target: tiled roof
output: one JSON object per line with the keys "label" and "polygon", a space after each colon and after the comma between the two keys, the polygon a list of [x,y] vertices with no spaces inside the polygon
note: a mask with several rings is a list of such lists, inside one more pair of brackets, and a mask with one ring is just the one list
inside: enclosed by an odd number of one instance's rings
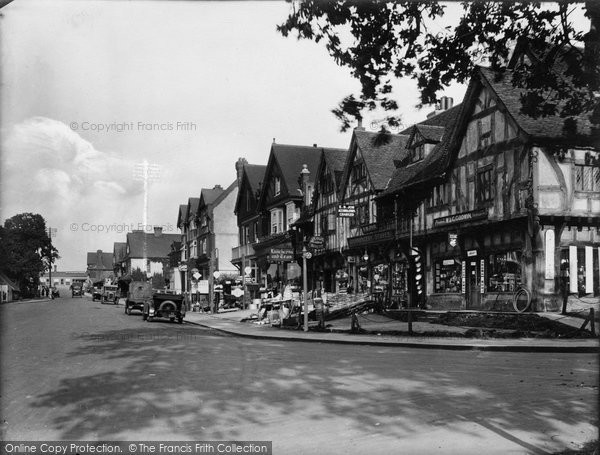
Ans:
{"label": "tiled roof", "polygon": [[443,118],[447,125],[441,140],[425,158],[419,162],[395,169],[384,192],[380,195],[384,197],[388,196],[408,187],[439,176],[446,170],[449,162],[449,139],[460,113],[460,108],[462,104],[456,106],[443,112]]}
{"label": "tiled roof", "polygon": [[177,220],[177,227],[180,227],[185,220],[185,219],[187,215],[187,209],[188,205],[186,204],[182,204],[179,206],[179,210]]}
{"label": "tiled roof", "polygon": [[190,214],[194,214],[197,213],[200,201],[200,198],[196,197],[192,197],[188,199],[188,202],[189,212],[186,214],[188,218]]}
{"label": "tiled roof", "polygon": [[405,147],[409,136],[404,134],[400,135],[396,134],[384,134],[388,141],[382,139],[381,133],[355,130],[354,137],[364,159],[370,178],[375,190],[384,190],[395,169],[393,164],[394,160],[399,160],[406,156],[407,152]]}
{"label": "tiled roof", "polygon": [[154,258],[167,258],[171,250],[171,243],[181,240],[181,236],[177,234],[162,234],[157,236],[153,233],[146,233],[142,231],[135,231],[127,234],[127,242],[129,245],[129,258],[144,258],[144,245],[146,245],[146,257],[151,259]]}
{"label": "tiled roof", "polygon": [[12,290],[19,291],[19,288],[15,282],[14,282],[4,274],[0,272],[0,283],[6,285],[12,289]]}
{"label": "tiled roof", "polygon": [[341,181],[345,164],[349,151],[346,149],[324,149],[323,158],[329,170],[333,172],[335,185],[335,190],[338,191],[341,184]]}
{"label": "tiled roof", "polygon": [[106,253],[100,251],[100,255],[96,252],[87,252],[87,262],[88,268],[92,268],[109,270],[113,270],[113,253]]}
{"label": "tiled roof", "polygon": [[305,163],[312,174],[316,173],[320,158],[324,148],[311,146],[302,146],[279,144],[273,143],[271,150],[273,155],[281,171],[284,182],[288,190],[290,196],[301,195],[294,190],[299,189],[298,179]]}
{"label": "tiled roof", "polygon": [[[520,95],[526,90],[517,88],[512,85],[513,70],[506,70],[500,79],[496,80],[499,75],[489,68],[479,67],[480,73],[503,104],[516,122],[522,129],[526,133],[533,138],[544,139],[553,139],[566,138],[563,131],[564,119],[557,115],[537,118],[533,118],[521,113],[521,102]],[[587,115],[581,115],[576,118],[577,122],[579,136],[589,136],[591,132],[591,124]]]}
{"label": "tiled roof", "polygon": [[[225,190],[221,187],[217,187],[219,188],[214,188],[210,189],[204,188],[201,191],[200,199],[201,199],[204,205],[211,205],[221,194]],[[197,205],[194,213],[197,212],[199,205]]]}
{"label": "tiled roof", "polygon": [[414,129],[418,130],[421,135],[425,140],[439,142],[443,135],[445,127],[441,126],[425,125],[417,124]]}
{"label": "tiled roof", "polygon": [[254,192],[258,189],[264,178],[265,172],[267,167],[266,165],[262,165],[244,164],[244,171],[248,179],[250,185],[250,189]]}

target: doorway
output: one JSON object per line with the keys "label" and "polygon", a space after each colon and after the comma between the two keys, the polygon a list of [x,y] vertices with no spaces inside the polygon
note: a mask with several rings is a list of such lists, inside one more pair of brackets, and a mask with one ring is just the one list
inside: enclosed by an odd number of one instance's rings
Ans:
{"label": "doorway", "polygon": [[466,263],[466,276],[467,287],[466,294],[466,309],[479,309],[481,305],[481,292],[480,294],[481,286],[480,279],[479,262],[477,257],[468,257]]}

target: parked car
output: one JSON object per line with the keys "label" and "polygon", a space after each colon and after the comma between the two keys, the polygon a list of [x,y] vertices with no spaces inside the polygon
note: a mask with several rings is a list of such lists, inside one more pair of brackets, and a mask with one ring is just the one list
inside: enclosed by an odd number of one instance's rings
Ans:
{"label": "parked car", "polygon": [[119,291],[117,285],[104,285],[102,292],[102,297],[101,299],[102,303],[109,303],[118,304],[119,296]]}
{"label": "parked car", "polygon": [[158,291],[153,293],[152,299],[144,303],[143,316],[143,320],[150,322],[157,318],[167,318],[173,323],[176,319],[179,324],[182,324],[186,311],[186,307],[184,297],[182,294],[171,293],[164,291]]}
{"label": "parked car", "polygon": [[152,284],[151,282],[135,281],[129,284],[129,288],[126,299],[125,306],[125,313],[130,315],[132,310],[137,310],[143,313],[144,311],[144,304],[152,301],[153,295]]}
{"label": "parked car", "polygon": [[72,297],[78,296],[79,297],[83,297],[83,287],[81,283],[74,283],[71,285],[71,289]]}
{"label": "parked car", "polygon": [[59,298],[60,296],[59,292],[57,288],[58,287],[52,287],[50,290],[50,295],[51,299]]}
{"label": "parked car", "polygon": [[95,284],[91,291],[92,295],[92,301],[99,300],[101,301],[102,299],[102,287],[101,285],[97,285]]}

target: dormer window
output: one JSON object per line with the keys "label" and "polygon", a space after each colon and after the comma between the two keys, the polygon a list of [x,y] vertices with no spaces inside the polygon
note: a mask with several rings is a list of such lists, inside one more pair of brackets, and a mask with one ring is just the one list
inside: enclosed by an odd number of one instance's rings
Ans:
{"label": "dormer window", "polygon": [[274,182],[275,192],[275,196],[279,196],[281,192],[281,181],[279,177],[276,177]]}
{"label": "dormer window", "polygon": [[411,163],[414,163],[419,161],[423,159],[425,155],[425,144],[420,144],[412,149],[411,154]]}

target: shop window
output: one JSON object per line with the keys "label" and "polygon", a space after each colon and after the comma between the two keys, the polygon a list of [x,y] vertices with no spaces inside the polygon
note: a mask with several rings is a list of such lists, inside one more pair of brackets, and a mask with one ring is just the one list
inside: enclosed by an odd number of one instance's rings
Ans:
{"label": "shop window", "polygon": [[435,274],[435,283],[434,292],[439,293],[460,293],[462,290],[462,285],[461,264],[459,260],[451,258],[451,259],[438,260],[434,262]]}
{"label": "shop window", "polygon": [[477,172],[476,191],[476,201],[478,204],[482,204],[492,200],[493,196],[493,170],[491,167],[487,167],[482,169]]}
{"label": "shop window", "polygon": [[600,167],[579,165],[575,165],[575,190],[580,191],[600,191]]}
{"label": "shop window", "polygon": [[487,290],[490,292],[514,292],[521,284],[522,275],[521,264],[521,251],[511,251],[502,253],[490,255],[488,263],[488,285]]}

